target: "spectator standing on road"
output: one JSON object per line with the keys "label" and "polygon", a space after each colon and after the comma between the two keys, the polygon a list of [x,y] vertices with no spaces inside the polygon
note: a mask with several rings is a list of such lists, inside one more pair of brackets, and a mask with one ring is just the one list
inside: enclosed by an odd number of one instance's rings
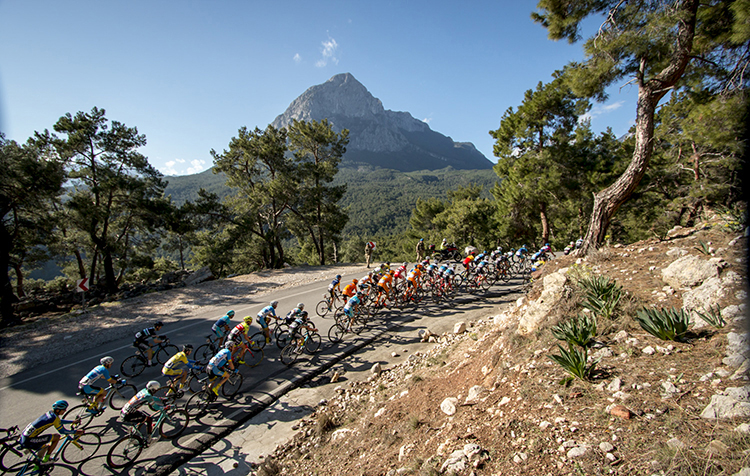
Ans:
{"label": "spectator standing on road", "polygon": [[365,256],[367,268],[371,267],[370,266],[373,251],[374,251],[376,245],[375,242],[370,241],[365,243]]}
{"label": "spectator standing on road", "polygon": [[416,262],[421,262],[424,257],[425,251],[425,246],[423,238],[422,239],[421,237],[416,246]]}

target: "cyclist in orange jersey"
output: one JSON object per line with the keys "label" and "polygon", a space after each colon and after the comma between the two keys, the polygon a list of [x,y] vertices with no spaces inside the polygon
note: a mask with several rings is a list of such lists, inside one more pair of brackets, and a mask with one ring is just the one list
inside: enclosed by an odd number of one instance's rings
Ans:
{"label": "cyclist in orange jersey", "polygon": [[356,294],[357,290],[358,281],[357,279],[353,279],[351,283],[347,284],[344,288],[342,294],[349,298],[353,297]]}

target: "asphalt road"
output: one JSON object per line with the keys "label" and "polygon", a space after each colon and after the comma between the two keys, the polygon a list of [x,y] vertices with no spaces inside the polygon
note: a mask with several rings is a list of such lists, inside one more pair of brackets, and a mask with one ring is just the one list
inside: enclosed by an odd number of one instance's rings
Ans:
{"label": "asphalt road", "polygon": [[[254,315],[271,299],[279,300],[279,311],[284,314],[299,302],[304,302],[323,338],[323,343],[319,352],[311,357],[303,354],[291,368],[279,361],[279,351],[273,344],[266,346],[265,360],[255,369],[243,368],[244,383],[238,395],[230,401],[219,399],[207,414],[191,421],[185,433],[175,440],[159,441],[143,451],[136,466],[115,472],[106,466],[106,454],[112,443],[124,433],[117,421],[118,412],[110,409],[93,421],[87,430],[101,433],[103,445],[93,459],[81,465],[69,465],[59,461],[52,472],[52,476],[82,474],[94,476],[120,474],[158,474],[167,472],[183,462],[197,451],[228,435],[242,422],[256,415],[286,392],[368,345],[388,329],[400,328],[415,319],[416,311],[396,311],[379,315],[372,330],[359,336],[348,335],[341,344],[331,345],[326,337],[333,320],[318,318],[313,308],[321,298],[328,282],[318,282],[289,289],[233,305],[236,315],[235,322],[240,322],[241,316]],[[64,397],[73,405],[78,403],[75,393],[78,380],[98,363],[100,357],[111,354],[115,359],[114,369],[132,353],[132,339],[128,338],[72,355],[60,361],[38,366],[0,381],[0,428],[17,425],[21,428],[49,409],[53,401]],[[173,344],[191,343],[196,347],[204,342],[212,324],[223,311],[212,309],[199,309],[164,327],[160,333],[168,335]],[[436,306],[425,303],[418,314],[454,320],[457,312],[471,312],[489,299],[511,302],[510,287],[495,286],[484,296],[460,297],[456,307]],[[128,382],[141,389],[147,381],[154,379],[164,382],[159,367],[153,367]],[[343,276],[342,282],[361,277],[361,272]]]}

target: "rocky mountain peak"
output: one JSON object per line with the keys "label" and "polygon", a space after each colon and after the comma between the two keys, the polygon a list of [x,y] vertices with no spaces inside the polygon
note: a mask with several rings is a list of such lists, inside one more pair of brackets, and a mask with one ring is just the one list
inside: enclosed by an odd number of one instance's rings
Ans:
{"label": "rocky mountain peak", "polygon": [[451,166],[457,169],[480,169],[489,168],[493,165],[470,143],[456,143],[450,138],[431,130],[427,124],[414,118],[410,113],[386,110],[380,100],[372,95],[351,73],[342,73],[334,76],[324,83],[310,87],[290,104],[286,111],[275,119],[272,125],[277,128],[286,127],[294,120],[306,121],[328,119],[336,130],[349,129],[350,141],[343,165],[354,165],[364,163],[404,171],[428,169],[433,170]]}

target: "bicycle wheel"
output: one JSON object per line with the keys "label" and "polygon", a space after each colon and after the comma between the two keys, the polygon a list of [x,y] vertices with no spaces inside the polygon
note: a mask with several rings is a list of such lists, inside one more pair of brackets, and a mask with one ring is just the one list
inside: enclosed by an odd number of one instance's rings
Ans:
{"label": "bicycle wheel", "polygon": [[194,394],[193,394],[186,403],[184,408],[187,412],[189,416],[194,418],[204,414],[214,398],[211,394],[213,391],[207,388]]}
{"label": "bicycle wheel", "polygon": [[283,349],[289,343],[290,335],[288,329],[284,329],[286,330],[281,330],[276,336],[276,344],[279,349]]}
{"label": "bicycle wheel", "polygon": [[254,334],[249,338],[249,345],[252,350],[263,350],[266,344],[266,339],[265,335],[262,331]]}
{"label": "bicycle wheel", "polygon": [[320,347],[321,343],[321,337],[319,333],[315,332],[309,332],[305,341],[304,351],[311,355],[317,352]]}
{"label": "bicycle wheel", "polygon": [[330,327],[328,333],[328,338],[331,343],[337,343],[342,341],[344,336],[346,333],[345,328],[341,324],[337,323]]}
{"label": "bicycle wheel", "polygon": [[82,404],[73,407],[67,410],[62,419],[72,421],[80,418],[80,423],[77,428],[82,429],[87,427],[91,422],[94,418],[95,414],[88,411],[89,409],[89,404]]}
{"label": "bicycle wheel", "polygon": [[264,351],[261,349],[254,350],[249,348],[245,353],[243,358],[244,362],[244,365],[250,368],[254,368],[260,364],[264,357]]}
{"label": "bicycle wheel", "polygon": [[168,412],[167,416],[161,420],[159,427],[159,432],[162,437],[170,439],[176,438],[184,432],[189,422],[189,415],[186,410],[177,408],[171,408]]}
{"label": "bicycle wheel", "polygon": [[133,435],[126,435],[115,442],[115,443],[110,449],[107,455],[107,465],[111,468],[115,469],[124,467],[134,463],[142,451],[145,443],[138,437]]}
{"label": "bicycle wheel", "polygon": [[112,409],[116,410],[120,410],[137,392],[136,387],[132,385],[128,384],[124,384],[115,388],[110,395],[109,400],[109,405]]}
{"label": "bicycle wheel", "polygon": [[23,452],[19,447],[14,445],[15,446],[5,446],[0,454],[0,468],[3,472],[8,471],[12,467],[17,465],[25,460],[26,456]]}
{"label": "bicycle wheel", "polygon": [[207,343],[203,344],[196,349],[194,353],[194,357],[198,363],[199,362],[204,365],[208,363],[208,362],[215,354],[214,348]]}
{"label": "bicycle wheel", "polygon": [[282,349],[280,358],[283,363],[288,366],[293,364],[296,360],[299,355],[297,351],[298,346],[295,342],[291,342]]}
{"label": "bicycle wheel", "polygon": [[239,391],[242,385],[243,381],[243,376],[238,372],[236,372],[231,374],[229,378],[222,386],[220,390],[222,394],[225,398],[230,399],[236,395]]}
{"label": "bicycle wheel", "polygon": [[180,351],[177,346],[170,344],[166,344],[160,348],[156,355],[156,360],[161,364],[165,363],[174,355]]}
{"label": "bicycle wheel", "polygon": [[101,446],[101,435],[94,433],[85,433],[70,441],[65,447],[62,452],[62,460],[69,464],[79,464],[93,457]]}
{"label": "bicycle wheel", "polygon": [[325,300],[321,300],[316,306],[316,311],[317,315],[323,318],[327,315],[330,310],[328,304],[329,303]]}
{"label": "bicycle wheel", "polygon": [[127,358],[121,363],[120,370],[122,374],[126,377],[131,378],[135,377],[141,374],[146,367],[146,363],[145,358],[141,357],[141,356],[137,354],[131,356]]}

